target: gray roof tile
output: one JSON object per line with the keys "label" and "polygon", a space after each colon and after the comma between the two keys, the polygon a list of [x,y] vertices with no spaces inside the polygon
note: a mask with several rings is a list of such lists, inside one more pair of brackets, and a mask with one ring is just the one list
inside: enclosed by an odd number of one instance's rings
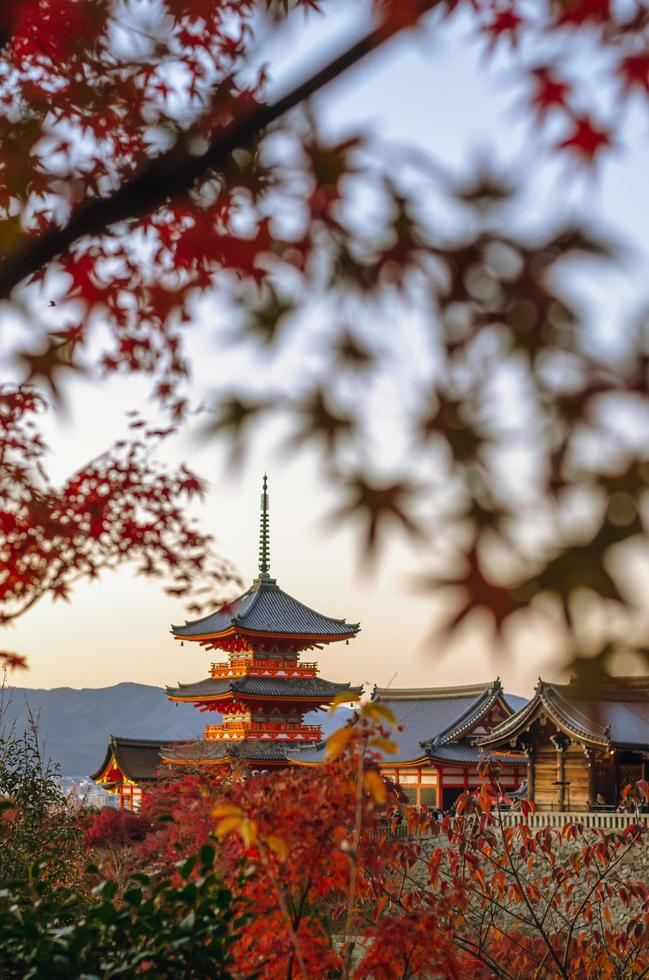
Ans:
{"label": "gray roof tile", "polygon": [[172,626],[172,632],[179,637],[191,637],[221,633],[232,628],[261,633],[266,632],[289,635],[322,636],[335,638],[355,635],[359,629],[359,624],[349,624],[342,620],[326,616],[308,607],[285,592],[272,580],[257,580],[249,590],[231,603],[200,619],[186,622],[183,626]]}
{"label": "gray roof tile", "polygon": [[552,684],[540,681],[536,689],[534,697],[529,703],[510,718],[503,722],[481,741],[490,745],[497,745],[512,738],[516,738],[538,711],[545,710],[569,733],[603,746],[645,748],[649,746],[649,678],[609,679],[606,685],[587,692],[574,684],[566,685]]}
{"label": "gray roof tile", "polygon": [[184,743],[170,743],[165,740],[152,740],[134,739],[111,736],[109,742],[104,760],[99,769],[88,778],[95,780],[99,778],[113,755],[123,775],[135,782],[145,781],[154,779],[161,765],[160,749],[164,745]]}
{"label": "gray roof tile", "polygon": [[175,743],[163,749],[163,757],[179,762],[190,762],[203,763],[228,758],[252,761],[286,761],[288,756],[289,752],[295,752],[295,744],[288,740],[277,740],[269,741],[261,740],[246,739],[229,742],[221,741],[204,741],[198,740],[182,745]]}
{"label": "gray roof tile", "polygon": [[491,706],[499,696],[508,703],[499,681],[489,684],[444,688],[422,689],[377,689],[374,696],[391,709],[404,730],[393,735],[400,748],[399,754],[390,757],[391,762],[412,762],[434,754],[438,759],[438,748],[461,738],[464,731],[471,727]]}
{"label": "gray roof tile", "polygon": [[165,690],[168,696],[199,700],[225,694],[230,691],[235,694],[292,699],[311,699],[321,698],[325,700],[334,698],[337,694],[348,691],[360,695],[362,687],[352,688],[349,683],[336,683],[318,677],[292,678],[263,678],[247,676],[240,678],[207,678],[199,682],[188,684],[180,684],[176,687],[169,687]]}

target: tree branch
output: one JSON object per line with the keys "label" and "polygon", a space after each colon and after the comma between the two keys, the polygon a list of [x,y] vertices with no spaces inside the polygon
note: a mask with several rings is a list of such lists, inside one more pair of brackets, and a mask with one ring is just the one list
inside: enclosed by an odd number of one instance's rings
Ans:
{"label": "tree branch", "polygon": [[118,222],[142,217],[168,200],[177,198],[189,190],[196,181],[208,172],[222,169],[234,150],[248,146],[270,125],[315,94],[405,28],[414,26],[423,15],[439,4],[440,0],[414,0],[410,17],[388,16],[380,25],[353,44],[333,60],[274,103],[255,106],[250,112],[235,120],[212,143],[203,155],[191,154],[184,140],[180,140],[170,149],[145,165],[110,197],[89,199],[80,206],[64,228],[52,229],[39,238],[26,238],[0,270],[0,299],[5,298],[18,283],[35,273],[84,235],[97,235]]}

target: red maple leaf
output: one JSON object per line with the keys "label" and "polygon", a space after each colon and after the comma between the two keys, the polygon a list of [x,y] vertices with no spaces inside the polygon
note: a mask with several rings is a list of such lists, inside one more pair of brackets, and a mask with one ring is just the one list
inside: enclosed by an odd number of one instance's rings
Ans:
{"label": "red maple leaf", "polygon": [[568,97],[571,91],[571,86],[567,83],[560,80],[554,75],[552,69],[546,66],[535,68],[530,74],[534,82],[534,89],[531,100],[531,107],[542,117],[546,116],[549,111],[554,108],[566,108]]}
{"label": "red maple leaf", "polygon": [[504,38],[508,39],[510,43],[515,44],[517,40],[518,30],[524,22],[512,6],[506,9],[495,11],[492,20],[483,26],[483,31],[490,37],[489,46],[492,51],[500,39]]}
{"label": "red maple leaf", "polygon": [[644,53],[627,56],[620,62],[618,72],[622,80],[624,90],[627,94],[632,88],[640,88],[649,94],[649,52],[642,52]]}
{"label": "red maple leaf", "polygon": [[579,158],[582,163],[589,164],[593,163],[599,151],[611,145],[611,136],[609,131],[596,127],[588,116],[579,116],[574,119],[573,130],[567,138],[558,144],[557,148],[571,151]]}

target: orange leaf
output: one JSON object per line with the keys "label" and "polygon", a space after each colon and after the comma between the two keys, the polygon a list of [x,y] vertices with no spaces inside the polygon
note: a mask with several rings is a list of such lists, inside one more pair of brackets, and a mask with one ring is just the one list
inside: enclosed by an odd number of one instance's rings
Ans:
{"label": "orange leaf", "polygon": [[285,840],[277,835],[272,834],[265,839],[266,846],[278,857],[280,861],[285,861],[289,852],[288,846]]}
{"label": "orange leaf", "polygon": [[327,739],[326,743],[327,757],[334,759],[341,755],[348,743],[354,735],[354,731],[350,726],[346,726],[337,730]]}
{"label": "orange leaf", "polygon": [[370,793],[375,801],[381,804],[385,803],[387,796],[387,791],[384,779],[377,771],[372,770],[365,773],[364,778],[364,784],[366,791]]}
{"label": "orange leaf", "polygon": [[235,830],[239,829],[242,823],[242,816],[233,815],[233,816],[226,817],[217,824],[215,830],[216,836],[220,838],[225,836]]}

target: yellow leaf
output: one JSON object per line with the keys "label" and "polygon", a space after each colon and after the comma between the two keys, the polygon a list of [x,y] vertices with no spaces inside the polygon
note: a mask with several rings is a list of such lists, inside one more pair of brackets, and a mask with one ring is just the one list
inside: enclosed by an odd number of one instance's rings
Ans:
{"label": "yellow leaf", "polygon": [[212,811],[212,816],[217,819],[230,816],[243,816],[243,812],[240,807],[229,803],[223,803],[217,805]]}
{"label": "yellow leaf", "polygon": [[391,725],[397,725],[397,720],[392,710],[380,702],[374,701],[370,701],[365,703],[361,709],[361,713],[372,718],[376,721],[386,721]]}
{"label": "yellow leaf", "polygon": [[233,815],[220,820],[215,829],[216,836],[220,838],[225,836],[240,827],[242,820],[241,816],[237,815]]}
{"label": "yellow leaf", "polygon": [[399,752],[399,746],[394,742],[390,740],[378,737],[371,739],[368,743],[369,746],[377,748],[386,753],[395,754]]}
{"label": "yellow leaf", "polygon": [[372,796],[375,802],[382,804],[387,800],[387,791],[385,781],[377,771],[372,770],[365,773],[364,778],[364,784],[366,789]]}
{"label": "yellow leaf", "polygon": [[352,703],[358,701],[358,695],[350,692],[343,692],[339,694],[331,701],[329,709],[329,714],[333,714],[340,705]]}
{"label": "yellow leaf", "polygon": [[246,847],[249,847],[254,844],[257,838],[257,834],[258,826],[256,821],[246,818],[240,823],[239,831]]}
{"label": "yellow leaf", "polygon": [[289,851],[288,846],[284,839],[276,835],[270,835],[264,840],[269,849],[282,861],[286,860]]}
{"label": "yellow leaf", "polygon": [[327,740],[326,744],[327,754],[329,758],[334,759],[341,755],[354,733],[353,729],[349,725],[335,731]]}

